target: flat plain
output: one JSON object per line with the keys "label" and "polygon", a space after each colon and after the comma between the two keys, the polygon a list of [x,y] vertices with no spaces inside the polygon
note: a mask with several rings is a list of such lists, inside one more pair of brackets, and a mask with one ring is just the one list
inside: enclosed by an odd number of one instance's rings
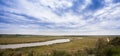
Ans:
{"label": "flat plain", "polygon": [[[70,42],[58,44],[48,45],[42,46],[30,47],[14,49],[1,49],[0,52],[1,52],[3,56],[9,56],[13,54],[13,56],[18,55],[16,54],[21,53],[22,55],[23,56],[29,56],[29,53],[32,52],[33,52],[34,56],[48,56],[46,55],[51,56],[55,56],[50,54],[55,50],[63,51],[64,53],[64,51],[70,53],[75,53],[75,52],[84,50],[88,48],[95,48],[96,46],[97,41],[100,39],[105,39],[103,40],[107,41],[107,38],[110,36],[3,36],[1,37],[0,38],[0,43],[1,45],[6,44],[10,44],[23,43],[27,43],[38,42],[42,42],[50,40],[59,39],[64,39],[66,38],[71,40]],[[65,54],[64,56],[66,56]],[[73,56],[75,56],[74,54]],[[84,56],[86,56],[85,54]]]}

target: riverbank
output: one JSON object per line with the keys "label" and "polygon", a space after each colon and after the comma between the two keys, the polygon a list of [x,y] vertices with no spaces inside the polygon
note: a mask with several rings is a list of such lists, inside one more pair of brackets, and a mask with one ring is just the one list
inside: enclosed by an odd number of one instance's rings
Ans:
{"label": "riverbank", "polygon": [[[62,50],[66,51],[70,53],[76,52],[78,50],[83,50],[83,49],[88,47],[91,48],[95,46],[96,42],[98,39],[99,38],[96,38],[92,37],[94,38],[84,37],[66,37],[68,38],[72,41],[71,42],[63,43],[56,44],[44,46],[28,47],[24,48],[12,49],[1,49],[0,52],[3,52],[4,53],[3,56],[8,56],[13,53],[15,54],[20,53],[23,55],[21,56],[28,56],[28,53],[32,51],[34,52],[34,56],[38,56],[38,54],[48,54],[52,52],[53,50],[57,50],[62,51]],[[62,36],[61,38],[63,38]]]}
{"label": "riverbank", "polygon": [[0,49],[13,49],[26,47],[33,47],[40,46],[49,45],[61,43],[70,42],[70,39],[55,39],[57,40],[53,40],[42,42],[30,43],[15,44],[11,44],[5,45],[0,45]]}

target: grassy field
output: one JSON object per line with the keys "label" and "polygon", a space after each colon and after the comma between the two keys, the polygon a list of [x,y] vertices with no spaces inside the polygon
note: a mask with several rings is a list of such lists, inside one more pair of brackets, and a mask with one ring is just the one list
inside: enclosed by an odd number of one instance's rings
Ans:
{"label": "grassy field", "polygon": [[53,37],[41,36],[3,36],[1,37],[0,38],[0,44],[13,44],[22,43],[26,43],[37,42],[41,42],[51,40],[63,38],[65,37],[59,37],[55,38],[57,37]]}
{"label": "grassy field", "polygon": [[[34,56],[52,56],[50,55],[53,51],[54,50],[65,51],[69,53],[75,53],[75,52],[84,50],[88,48],[95,48],[97,40],[101,38],[105,39],[106,41],[106,37],[96,37],[98,36],[92,37],[84,37],[86,36],[82,37],[39,37],[41,36],[37,37],[34,36],[30,37],[32,36],[28,37],[30,36],[25,37],[24,35],[24,37],[22,36],[18,37],[13,37],[9,38],[5,37],[0,38],[0,44],[9,44],[10,42],[10,44],[15,42],[16,43],[21,43],[32,42],[45,41],[54,39],[63,38],[67,38],[71,39],[71,42],[58,44],[55,44],[47,46],[42,46],[32,47],[26,48],[12,49],[1,49],[0,52],[1,52],[3,56],[9,56],[13,54],[13,56],[15,56],[15,55],[20,53],[21,54],[23,55],[21,56],[29,56],[29,53],[32,52],[33,52]],[[65,56],[67,56],[66,54]]]}

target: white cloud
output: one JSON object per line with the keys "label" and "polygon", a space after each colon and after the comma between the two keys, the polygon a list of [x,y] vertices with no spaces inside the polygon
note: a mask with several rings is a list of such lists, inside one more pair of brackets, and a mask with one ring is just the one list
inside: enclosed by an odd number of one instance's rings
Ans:
{"label": "white cloud", "polygon": [[74,1],[70,0],[40,0],[39,3],[44,6],[48,6],[52,8],[54,10],[58,8],[67,8],[65,7],[69,8],[67,7],[72,7],[73,4],[71,3]]}
{"label": "white cloud", "polygon": [[79,11],[80,11],[85,9],[88,5],[92,3],[91,0],[85,0],[83,4],[81,6],[80,4]]}
{"label": "white cloud", "polygon": [[[17,31],[12,33],[19,33],[24,32],[24,34],[26,33],[37,34],[37,33],[44,34],[46,33],[47,34],[51,32],[52,30],[53,34],[58,33],[58,35],[61,30],[64,35],[64,33],[73,34],[91,34],[102,34],[102,31],[107,33],[104,34],[112,34],[112,33],[109,32],[115,32],[114,35],[117,31],[118,34],[118,31],[114,30],[119,27],[120,27],[119,22],[120,22],[119,17],[120,19],[120,5],[119,3],[115,4],[113,4],[111,0],[105,0],[106,6],[102,7],[104,8],[99,9],[96,11],[84,11],[88,5],[92,3],[91,0],[85,0],[83,4],[79,5],[78,4],[78,9],[77,9],[79,12],[82,11],[82,13],[77,14],[73,11],[69,10],[61,15],[56,14],[54,11],[58,10],[59,11],[58,9],[62,9],[63,10],[69,8],[71,8],[74,4],[73,2],[78,0],[20,0],[16,1],[17,4],[12,7],[6,7],[3,6],[4,9],[2,10],[7,11],[11,13],[6,13],[7,16],[0,16],[2,18],[5,20],[8,20],[10,22],[17,22],[16,24],[0,24],[0,27],[5,27],[5,29],[0,29],[3,32],[0,32],[1,33],[6,32],[10,32],[8,31],[15,29],[13,30]],[[27,16],[33,17],[34,18],[38,20],[36,20],[28,19]],[[46,26],[43,24],[48,23],[48,25]],[[60,28],[61,26],[62,30],[56,29],[59,28]],[[17,24],[18,22],[21,23],[22,24]],[[22,15],[27,15],[26,17]],[[40,33],[44,31],[45,31],[45,32],[43,33]],[[10,3],[12,5],[10,6],[14,5]],[[48,29],[51,28],[53,29]],[[70,33],[73,32],[75,33]],[[0,9],[1,10],[3,9]],[[15,13],[17,14],[14,14]],[[20,15],[17,15],[18,14]],[[50,23],[52,24],[49,24]],[[42,24],[44,25],[41,25]],[[67,29],[64,29],[65,28]]]}
{"label": "white cloud", "polygon": [[[114,27],[115,25],[118,25],[118,28],[120,25],[115,22],[120,22],[119,20],[119,17],[120,17],[119,13],[120,14],[120,11],[119,10],[120,10],[120,7],[119,8],[120,4],[115,4],[111,6],[106,6],[106,7],[104,7],[103,9],[97,10],[95,13],[94,12],[92,16],[93,16],[93,20],[95,20],[96,19],[98,22],[96,22],[96,24],[97,26],[96,27],[99,26],[100,28],[104,28],[106,26],[109,25],[109,27],[108,28],[112,28],[113,27],[112,25],[114,24]],[[115,23],[115,24],[114,23]],[[94,25],[94,24],[93,24]],[[104,26],[103,26],[104,25]],[[112,27],[111,27],[112,26]]]}
{"label": "white cloud", "polygon": [[113,2],[112,4],[113,0],[103,0],[105,1],[105,5],[108,6],[113,4]]}

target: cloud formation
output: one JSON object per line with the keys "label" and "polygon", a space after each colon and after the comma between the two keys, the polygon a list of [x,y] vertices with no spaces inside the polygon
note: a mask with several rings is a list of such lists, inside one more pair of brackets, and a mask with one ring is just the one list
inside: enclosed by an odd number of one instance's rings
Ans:
{"label": "cloud formation", "polygon": [[120,35],[120,23],[119,25],[120,19],[120,1],[114,0],[102,0],[104,1],[98,0],[61,0],[0,0],[0,33],[3,34],[30,34],[51,35],[71,35],[90,35],[88,34],[95,35]]}

